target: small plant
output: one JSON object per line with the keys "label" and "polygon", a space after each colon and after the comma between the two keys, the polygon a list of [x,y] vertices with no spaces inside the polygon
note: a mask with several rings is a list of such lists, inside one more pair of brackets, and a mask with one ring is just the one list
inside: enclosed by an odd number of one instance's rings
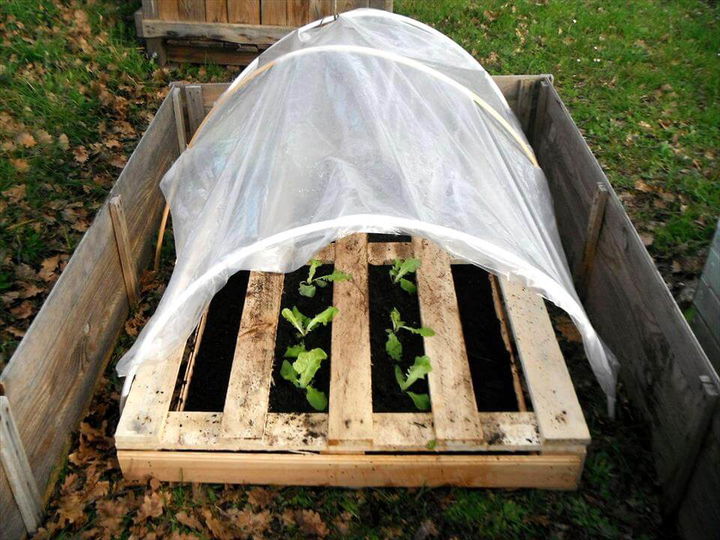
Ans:
{"label": "small plant", "polygon": [[436,335],[432,329],[423,327],[419,328],[415,328],[407,326],[404,321],[401,320],[401,316],[397,308],[393,308],[390,314],[392,325],[392,329],[386,329],[388,336],[386,343],[386,352],[397,362],[402,361],[402,344],[397,335],[400,330],[403,330],[426,337],[430,337]]}
{"label": "small plant", "polygon": [[307,279],[299,284],[299,290],[300,295],[311,298],[315,296],[318,287],[322,288],[326,287],[329,282],[336,282],[348,280],[353,277],[349,274],[336,270],[329,274],[324,276],[314,277],[318,267],[322,265],[321,261],[315,259],[311,260]]}
{"label": "small plant", "polygon": [[288,360],[284,360],[281,369],[280,373],[283,378],[291,382],[298,388],[305,390],[306,394],[306,399],[313,408],[319,411],[325,410],[328,403],[327,397],[325,393],[312,387],[311,383],[323,360],[327,358],[325,351],[320,348],[315,348],[309,351],[305,350],[304,343],[293,347],[288,347],[284,357],[296,358],[292,365]]}
{"label": "small plant", "polygon": [[313,330],[320,325],[327,325],[334,317],[338,313],[338,309],[331,306],[326,309],[312,318],[308,317],[303,314],[295,307],[291,310],[287,308],[282,310],[281,315],[289,322],[293,325],[298,332],[299,336],[303,338],[309,334]]}
{"label": "small plant", "polygon": [[[417,380],[424,379],[432,370],[430,358],[426,355],[416,357],[413,365],[404,373],[399,365],[395,364],[395,376],[400,389],[410,397],[418,410],[428,410],[430,406],[430,399],[428,394],[418,394],[408,390]],[[397,308],[393,308],[390,314],[392,329],[386,329],[388,336],[386,344],[386,351],[391,358],[397,362],[402,362],[403,346],[397,334],[402,330],[425,337],[435,336],[434,330],[425,327],[415,328],[405,325]]]}
{"label": "small plant", "polygon": [[421,263],[418,259],[395,259],[393,266],[390,271],[390,276],[394,284],[399,284],[403,290],[411,294],[416,292],[417,288],[413,282],[403,277],[414,272],[419,268]]}

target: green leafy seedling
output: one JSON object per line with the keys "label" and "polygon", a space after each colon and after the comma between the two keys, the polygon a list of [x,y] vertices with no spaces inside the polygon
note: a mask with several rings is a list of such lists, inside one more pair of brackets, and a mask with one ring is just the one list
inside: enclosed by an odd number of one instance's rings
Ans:
{"label": "green leafy seedling", "polygon": [[313,330],[320,325],[327,325],[339,311],[337,308],[331,306],[326,309],[312,318],[308,317],[303,314],[295,307],[291,310],[286,308],[281,311],[282,316],[295,327],[301,337],[305,337]]}
{"label": "green leafy seedling", "polygon": [[400,285],[402,289],[411,294],[416,292],[417,288],[413,282],[404,277],[409,274],[415,273],[420,266],[421,262],[417,259],[395,259],[393,266],[390,271],[390,275],[393,283]]}
{"label": "green leafy seedling", "polygon": [[402,330],[425,337],[435,336],[435,332],[430,328],[423,327],[419,328],[415,328],[408,326],[402,321],[401,316],[397,308],[393,308],[390,314],[392,325],[392,329],[386,329],[388,336],[385,347],[388,354],[392,359],[398,362],[402,360],[402,344],[398,338],[397,333]]}
{"label": "green leafy seedling", "polygon": [[430,358],[426,355],[416,357],[413,365],[408,370],[406,375],[403,374],[401,368],[396,365],[395,368],[395,373],[396,379],[402,391],[406,391],[412,384],[421,379],[425,379],[426,375],[432,371]]}
{"label": "green leafy seedling", "polygon": [[305,390],[307,399],[311,406],[317,410],[324,410],[327,405],[327,398],[323,392],[312,387],[311,383],[315,375],[321,366],[323,360],[327,358],[326,352],[318,347],[309,351],[305,350],[304,343],[293,347],[289,347],[285,354],[291,356],[296,355],[296,360],[291,364],[288,360],[284,360],[281,366],[280,376],[289,381],[299,388]]}
{"label": "green leafy seedling", "polygon": [[299,284],[299,293],[303,296],[311,298],[315,296],[318,287],[322,288],[326,287],[329,282],[334,282],[345,281],[351,279],[351,275],[338,270],[333,271],[332,273],[324,276],[315,277],[316,272],[318,267],[322,265],[322,262],[316,259],[311,260],[307,279]]}
{"label": "green leafy seedling", "polygon": [[428,394],[417,394],[406,390],[406,394],[413,400],[414,404],[417,409],[422,411],[426,411],[430,409],[430,399]]}

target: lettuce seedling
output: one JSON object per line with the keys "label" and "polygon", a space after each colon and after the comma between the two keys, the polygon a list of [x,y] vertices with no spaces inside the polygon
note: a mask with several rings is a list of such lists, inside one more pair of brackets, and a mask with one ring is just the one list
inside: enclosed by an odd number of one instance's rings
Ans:
{"label": "lettuce seedling", "polygon": [[291,364],[288,360],[284,360],[281,366],[280,375],[285,379],[291,382],[297,387],[306,391],[306,398],[312,407],[318,410],[324,410],[327,406],[327,398],[324,392],[318,390],[312,387],[311,383],[323,360],[327,359],[327,354],[321,348],[316,348],[309,351],[305,350],[304,343],[293,347],[289,347],[285,354],[286,357],[296,357],[296,360]]}
{"label": "lettuce seedling", "polygon": [[404,392],[413,400],[415,406],[418,410],[425,411],[430,409],[430,399],[428,394],[418,394],[408,391]]}
{"label": "lettuce seedling", "polygon": [[390,271],[390,275],[393,283],[400,285],[402,289],[411,294],[416,292],[417,288],[413,282],[405,278],[406,274],[415,273],[422,263],[417,259],[395,259],[393,266]]}
{"label": "lettuce seedling", "polygon": [[407,375],[403,375],[401,368],[397,364],[395,367],[395,373],[396,379],[401,390],[405,391],[415,382],[421,379],[425,379],[426,375],[432,371],[430,360],[430,358],[426,355],[416,357],[413,365],[407,370]]}
{"label": "lettuce seedling", "polygon": [[298,332],[300,337],[304,337],[319,325],[327,325],[339,311],[337,308],[331,306],[312,318],[308,317],[303,314],[295,307],[291,310],[286,308],[281,311],[281,315],[289,322],[293,325]]}
{"label": "lettuce seedling", "polygon": [[397,361],[401,361],[402,357],[402,344],[396,335],[401,329],[411,333],[420,335],[424,337],[430,337],[435,335],[435,332],[430,328],[423,327],[419,328],[415,328],[407,326],[404,321],[401,320],[401,316],[397,308],[393,308],[390,314],[392,325],[392,329],[386,329],[388,336],[386,343],[386,351],[390,357]]}
{"label": "lettuce seedling", "polygon": [[315,274],[318,267],[322,265],[321,261],[315,259],[311,260],[307,279],[299,284],[299,293],[303,296],[313,298],[316,293],[317,287],[323,288],[326,287],[329,282],[337,282],[351,279],[352,275],[336,270],[330,274],[323,276],[315,277]]}

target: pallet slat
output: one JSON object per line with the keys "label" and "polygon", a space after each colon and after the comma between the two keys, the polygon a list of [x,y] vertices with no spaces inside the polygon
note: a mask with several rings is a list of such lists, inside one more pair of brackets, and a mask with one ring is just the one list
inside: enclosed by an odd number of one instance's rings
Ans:
{"label": "pallet slat", "polygon": [[413,242],[415,254],[423,263],[416,273],[422,325],[433,329],[436,335],[425,339],[425,352],[430,357],[433,369],[428,376],[433,416],[437,440],[446,444],[474,442],[480,442],[483,437],[478,414],[451,271],[449,255],[428,240],[416,238]]}
{"label": "pallet slat", "polygon": [[451,485],[469,487],[527,487],[561,489],[575,489],[582,468],[583,456],[574,454],[533,456],[529,455],[497,456],[491,455],[421,455],[405,456],[381,455],[312,455],[258,453],[146,452],[126,450],[118,452],[118,459],[126,477],[133,479],[142,479],[149,475],[165,481],[291,485],[319,485],[352,487],[385,486],[428,487]]}
{"label": "pallet slat", "polygon": [[544,443],[588,445],[590,439],[590,435],[569,374],[553,330],[542,298],[535,294],[529,294],[522,285],[499,277],[499,280],[516,345],[536,414],[541,437]]}
{"label": "pallet slat", "polygon": [[267,414],[275,347],[275,340],[283,288],[284,274],[250,272],[246,296],[229,381],[222,424],[224,433],[229,437],[258,439],[262,437],[265,426],[265,418]]}
{"label": "pallet slat", "polygon": [[332,343],[328,441],[330,446],[352,447],[359,445],[366,446],[372,443],[373,432],[369,305],[367,255],[368,242],[366,234],[355,234],[337,241],[335,247],[335,268],[352,275],[352,280],[334,283],[333,304],[339,311],[332,324]]}

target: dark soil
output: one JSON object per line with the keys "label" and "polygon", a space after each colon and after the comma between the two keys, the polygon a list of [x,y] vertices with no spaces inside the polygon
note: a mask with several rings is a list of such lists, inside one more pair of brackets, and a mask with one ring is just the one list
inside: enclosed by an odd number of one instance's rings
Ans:
{"label": "dark soil", "polygon": [[243,271],[232,276],[224,288],[217,293],[210,304],[206,326],[194,368],[185,407],[186,411],[200,411],[217,412],[223,410],[240,322],[242,314],[248,281],[249,272]]}
{"label": "dark soil", "polygon": [[410,242],[412,238],[408,235],[404,235],[382,234],[375,233],[371,234],[368,234],[368,241],[372,243],[391,242]]}
{"label": "dark soil", "polygon": [[[374,412],[418,412],[412,401],[398,386],[394,371],[395,361],[386,353],[385,346],[387,339],[386,329],[392,328],[390,313],[393,307],[397,308],[407,325],[416,328],[420,326],[420,313],[417,295],[408,293],[392,283],[389,273],[391,265],[379,266],[369,265],[370,314],[373,408]],[[414,357],[424,355],[423,337],[400,330],[398,337],[403,346],[403,361],[399,364],[404,373],[414,362]],[[419,380],[412,385],[409,390],[415,393],[428,393],[427,380]],[[415,276],[407,276],[413,282]]]}
{"label": "dark soil", "polygon": [[476,400],[479,411],[518,411],[518,406],[514,391],[509,354],[503,342],[499,320],[496,316],[488,272],[472,265],[453,265],[452,270],[464,336]]}
{"label": "dark soil", "polygon": [[[281,316],[278,325],[275,352],[275,362],[273,366],[273,384],[270,392],[269,411],[278,413],[301,412],[317,412],[307,401],[304,390],[297,388],[291,383],[280,376],[280,371],[286,349],[301,342],[294,327]],[[281,305],[281,309],[297,307],[305,316],[313,317],[328,307],[332,306],[333,296],[333,288],[331,284],[324,288],[318,287],[315,297],[309,298],[300,295],[298,291],[300,282],[306,279],[309,267],[305,266],[300,269],[285,276]],[[313,379],[312,386],[329,396],[330,363],[331,359],[331,325],[315,328],[304,340],[307,349],[322,348],[328,355]],[[335,266],[329,264],[318,267],[316,277],[330,274]]]}

